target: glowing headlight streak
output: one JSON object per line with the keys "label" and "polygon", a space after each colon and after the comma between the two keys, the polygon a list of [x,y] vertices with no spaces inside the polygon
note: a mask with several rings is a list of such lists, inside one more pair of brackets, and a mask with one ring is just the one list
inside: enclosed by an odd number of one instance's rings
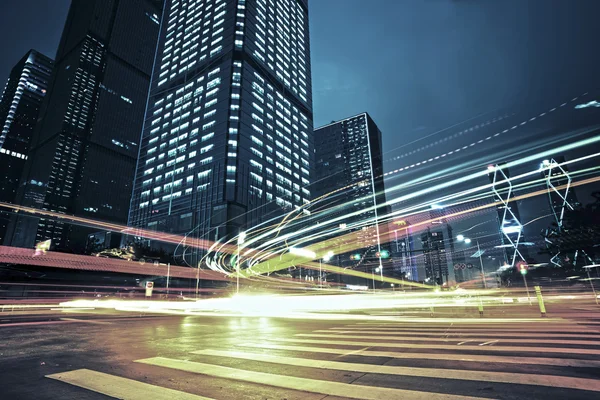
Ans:
{"label": "glowing headlight streak", "polygon": [[[365,273],[341,268],[325,264],[322,266],[323,270],[330,272],[356,276],[369,279],[369,274]],[[477,206],[472,209],[455,212],[446,216],[449,218],[464,215],[474,211],[489,208],[497,206],[493,203]],[[292,259],[284,257],[278,262],[271,262],[269,270],[286,268]],[[518,201],[527,198],[545,194],[546,190],[538,190],[538,191],[517,196],[514,196],[512,201]],[[347,253],[363,246],[355,240],[353,244],[349,244],[341,248],[340,253]],[[572,186],[578,186],[600,181],[600,177],[595,177],[572,184]],[[303,263],[302,266],[313,269],[319,269],[319,263]],[[390,278],[384,276],[384,282],[393,283],[398,283],[402,282],[406,284],[406,281],[402,281]],[[421,226],[428,226],[432,221],[431,219],[416,224],[411,227],[415,228]],[[320,247],[326,247],[328,243],[320,243],[311,247],[312,251],[317,252]],[[263,273],[264,263],[261,263],[254,268],[254,273]],[[356,237],[356,232],[348,234],[348,238]],[[383,237],[383,240],[391,240],[392,234],[390,233],[388,238]]]}

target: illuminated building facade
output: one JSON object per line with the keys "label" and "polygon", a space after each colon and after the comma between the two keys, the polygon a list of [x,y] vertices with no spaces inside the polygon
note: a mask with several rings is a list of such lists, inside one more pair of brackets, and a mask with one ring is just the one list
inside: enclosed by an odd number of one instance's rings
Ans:
{"label": "illuminated building facade", "polygon": [[[33,132],[38,120],[41,104],[46,94],[49,81],[53,66],[53,60],[34,50],[30,50],[13,68],[8,79],[0,100],[0,202],[14,203],[17,190],[27,157]],[[3,242],[9,219],[9,214],[0,209],[0,243]]]}
{"label": "illuminated building facade", "polygon": [[[351,253],[360,257],[344,256],[340,258],[344,267],[371,259],[371,266],[380,266],[380,260],[374,260],[378,251],[385,250],[389,253],[388,223],[380,218],[389,215],[389,208],[386,204],[385,188],[383,176],[382,145],[381,132],[369,114],[364,113],[320,127],[315,130],[315,181],[313,185],[316,198],[321,199],[315,205],[316,209],[321,211],[324,219],[347,216],[343,221],[343,228],[339,233],[357,232],[356,240],[360,247]],[[385,272],[391,272],[383,265]]]}
{"label": "illuminated building facade", "polygon": [[444,240],[444,234],[442,230],[434,231],[428,230],[421,235],[422,248],[425,266],[426,283],[434,283],[441,285],[448,282],[448,261],[446,248]]}
{"label": "illuminated building facade", "polygon": [[391,234],[391,239],[390,246],[394,275],[410,280],[418,281],[418,272],[417,259],[414,242],[412,227],[404,221],[398,221],[389,226],[389,230]]}
{"label": "illuminated building facade", "polygon": [[[55,68],[33,138],[29,157],[17,196],[18,204],[60,213],[119,223],[127,222],[132,185],[138,152],[138,144],[144,116],[153,61],[159,29],[162,0],[73,0],[70,9],[57,54]],[[10,242],[15,246],[32,247],[36,242],[51,240],[53,249],[83,253],[90,229],[77,225],[69,225],[59,220],[27,216],[13,219],[9,225]]]}
{"label": "illuminated building facade", "polygon": [[[312,132],[312,104],[308,4],[307,0],[167,0],[165,8],[143,132],[129,219],[129,226],[213,240],[223,240],[309,203],[313,151]],[[152,247],[168,246],[157,242]]]}

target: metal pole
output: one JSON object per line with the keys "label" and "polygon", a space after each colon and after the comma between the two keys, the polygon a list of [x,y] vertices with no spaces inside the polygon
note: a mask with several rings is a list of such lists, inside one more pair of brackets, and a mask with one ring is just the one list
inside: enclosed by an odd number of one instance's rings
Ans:
{"label": "metal pole", "polygon": [[199,279],[200,263],[198,263],[197,270],[197,274],[196,291],[196,299],[198,299],[199,287]]}
{"label": "metal pole", "polygon": [[322,288],[322,258],[319,258],[319,288]]}
{"label": "metal pole", "polygon": [[169,293],[169,287],[170,271],[170,263],[168,263],[167,279],[166,283],[167,297]]}
{"label": "metal pole", "polygon": [[482,259],[482,256],[478,239],[476,239],[480,263],[481,272],[482,276],[483,286],[485,290],[487,287],[485,276]]}
{"label": "metal pole", "polygon": [[594,298],[597,305],[599,304],[598,299],[593,282],[591,279],[590,272],[590,268],[586,268],[587,274],[588,275],[588,279],[590,283],[593,293]]}
{"label": "metal pole", "polygon": [[240,248],[239,239],[238,241],[237,249],[236,264],[236,294],[240,293],[239,292],[239,288],[240,266],[239,260],[240,254]]}
{"label": "metal pole", "polygon": [[528,299],[530,305],[532,305],[531,298],[529,292],[528,285],[526,279],[525,274],[522,274],[522,275],[526,290]]}

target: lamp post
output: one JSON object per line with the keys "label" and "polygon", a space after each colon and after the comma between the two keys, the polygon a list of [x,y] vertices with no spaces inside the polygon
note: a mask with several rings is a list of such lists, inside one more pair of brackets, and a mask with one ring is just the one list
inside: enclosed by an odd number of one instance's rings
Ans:
{"label": "lamp post", "polygon": [[[482,277],[483,287],[487,289],[487,286],[485,278],[484,268],[483,267],[482,254],[480,249],[480,245],[478,239],[476,239],[477,249],[477,254],[479,255],[480,267]],[[469,238],[468,238],[461,234],[458,234],[456,238],[459,242],[464,242],[465,244],[469,244],[473,241]]]}
{"label": "lamp post", "polygon": [[374,273],[379,273],[381,271],[381,267],[377,267],[373,270],[372,271],[373,288],[374,292],[375,290],[375,280],[374,275],[375,277]]}
{"label": "lamp post", "polygon": [[320,265],[319,272],[319,287],[323,288],[322,287],[322,283],[323,279],[322,272],[322,261],[326,262],[326,263],[330,261],[333,258],[334,254],[332,251],[328,251],[320,260],[319,258],[319,267]]}
{"label": "lamp post", "polygon": [[244,244],[246,236],[246,232],[241,232],[238,237],[237,243],[237,247],[236,268],[236,294],[240,293],[239,292],[239,288],[240,268],[240,246]]}

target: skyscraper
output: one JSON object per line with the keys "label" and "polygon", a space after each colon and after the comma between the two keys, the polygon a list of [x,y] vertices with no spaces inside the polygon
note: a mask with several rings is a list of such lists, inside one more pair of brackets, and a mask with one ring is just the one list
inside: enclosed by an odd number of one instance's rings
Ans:
{"label": "skyscraper", "polygon": [[[368,257],[375,258],[376,253],[384,249],[389,251],[387,222],[380,218],[389,214],[389,208],[386,204],[385,188],[383,177],[382,146],[381,132],[373,120],[366,112],[349,118],[328,124],[315,130],[315,181],[313,185],[316,198],[321,199],[314,206],[321,210],[326,210],[327,219],[347,215],[343,221],[345,233],[356,231],[358,252]],[[341,257],[344,267],[349,263],[351,257]]]}
{"label": "skyscraper", "polygon": [[[167,0],[165,9],[143,133],[128,224],[134,227],[187,235],[187,237],[220,240],[282,215],[309,202],[313,151],[310,49],[307,0]],[[152,245],[168,248],[166,244],[154,243]]]}
{"label": "skyscraper", "polygon": [[443,231],[432,231],[429,229],[421,235],[421,240],[425,263],[426,282],[434,282],[440,285],[448,282],[448,268],[447,253],[445,244]]}
{"label": "skyscraper", "polygon": [[417,261],[412,228],[405,220],[396,221],[388,227],[392,237],[390,242],[392,262],[394,271],[394,275],[403,277],[409,280],[418,281],[418,272]]}
{"label": "skyscraper", "polygon": [[[18,193],[18,202],[23,205],[65,214],[119,223],[126,223],[142,124],[159,28],[162,0],[73,0],[70,9],[57,54],[55,69],[41,113],[41,118],[35,132],[29,157]],[[28,215],[14,219],[9,226],[12,245],[26,247],[33,246],[35,242],[51,239],[53,248],[77,252],[83,251],[89,230],[82,226],[66,224],[62,221],[46,218],[33,218]]]}
{"label": "skyscraper", "polygon": [[[53,60],[34,50],[30,50],[13,68],[0,99],[0,126],[2,130],[0,136],[0,202],[14,203],[19,182],[26,162],[32,135],[38,119],[41,104],[46,94],[49,80],[53,66]],[[4,210],[0,208],[0,244],[3,242],[10,214]]]}

